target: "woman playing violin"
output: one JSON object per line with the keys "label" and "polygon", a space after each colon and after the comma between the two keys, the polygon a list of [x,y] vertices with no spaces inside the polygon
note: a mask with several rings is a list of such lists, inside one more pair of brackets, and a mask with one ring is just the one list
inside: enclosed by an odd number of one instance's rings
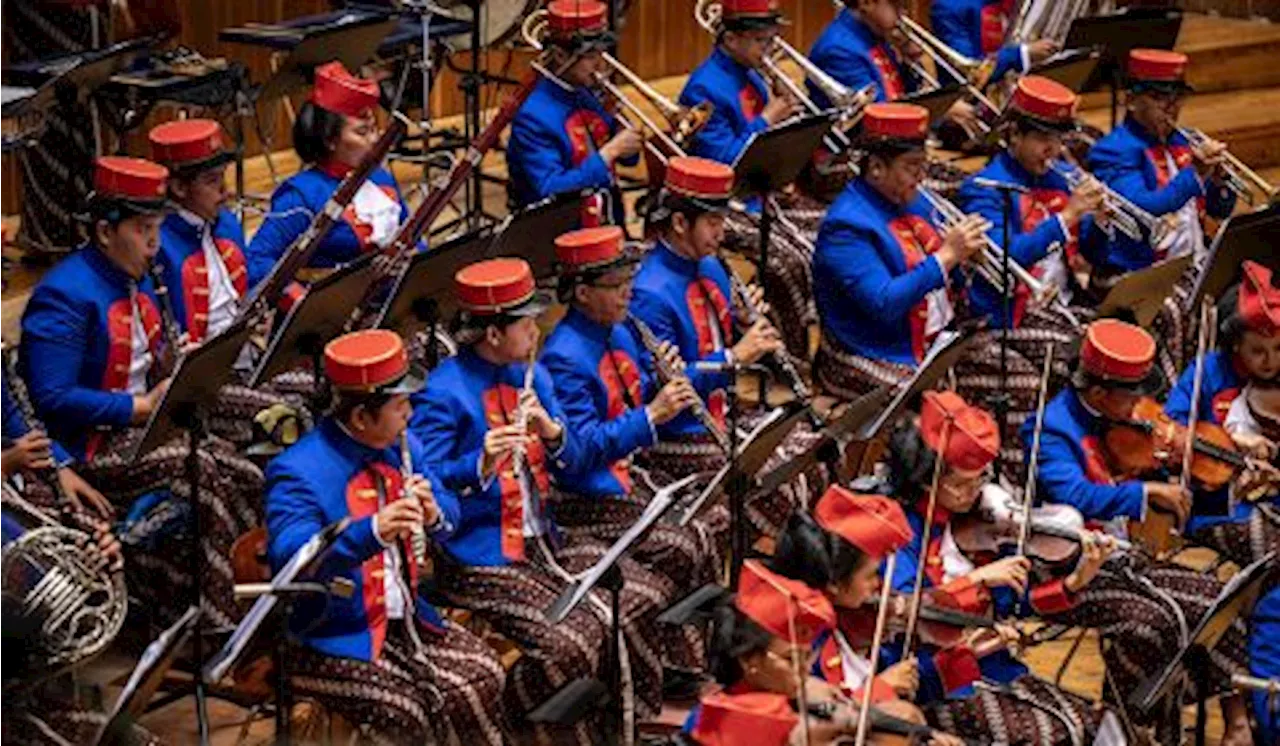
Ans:
{"label": "woman playing violin", "polygon": [[[1174,512],[1181,521],[1190,511],[1190,494],[1180,486],[1152,476],[1148,482],[1119,468],[1124,455],[1106,449],[1107,435],[1128,421],[1142,398],[1159,389],[1160,377],[1154,366],[1156,343],[1144,329],[1110,318],[1091,323],[1085,330],[1071,386],[1057,394],[1045,407],[1036,478],[1038,498],[1047,503],[1065,503],[1078,509],[1088,523],[1111,522],[1107,529],[1123,534],[1125,519],[1142,520],[1157,508]],[[1223,586],[1215,577],[1135,552],[1126,552],[1110,559],[1094,581],[1078,595],[1072,607],[1052,616],[1054,623],[1094,628],[1111,645],[1103,646],[1108,675],[1117,691],[1130,692],[1181,649],[1182,619],[1192,626],[1203,617]],[[1217,645],[1205,684],[1207,697],[1230,690],[1230,675],[1244,672],[1246,628],[1242,620],[1235,621]],[[1225,744],[1249,744],[1252,738],[1247,712],[1240,697],[1223,696],[1222,705],[1227,727]],[[1020,432],[1029,455],[1034,441],[1034,422],[1028,421]],[[1131,709],[1128,714],[1136,726],[1150,725],[1153,717]]]}
{"label": "woman playing violin", "polygon": [[[1277,455],[1277,443],[1266,434],[1268,402],[1280,376],[1280,288],[1275,287],[1271,270],[1249,260],[1243,263],[1241,284],[1227,293],[1217,306],[1220,320],[1217,349],[1205,354],[1197,416],[1199,421],[1224,426],[1238,450],[1266,464],[1259,470],[1250,470],[1225,490],[1197,490],[1186,530],[1191,541],[1208,546],[1242,566],[1280,548],[1280,513],[1272,513],[1279,497],[1274,468],[1268,468]],[[1195,374],[1194,363],[1184,371],[1163,408],[1177,422],[1186,423],[1191,413]]]}
{"label": "woman playing violin", "polygon": [[[812,657],[811,647],[817,636],[835,624],[835,610],[824,594],[802,583],[780,576],[755,561],[744,564],[740,586],[733,603],[716,610],[711,641],[711,669],[722,688],[703,697],[686,724],[685,735],[703,746],[833,744],[856,733],[857,711],[833,688],[807,674]],[[924,731],[930,746],[960,746],[960,739],[928,730],[918,709],[904,702],[889,702],[876,706],[880,714],[902,719],[899,724]],[[799,700],[807,705],[810,716],[801,718]],[[868,743],[879,743],[874,733]]]}
{"label": "woman playing violin", "polygon": [[[1000,447],[995,418],[951,392],[926,392],[919,421],[898,426],[890,440],[889,461],[893,493],[903,504],[914,537],[896,553],[890,581],[897,592],[911,595],[919,578],[935,604],[944,604],[971,615],[998,619],[1013,616],[1049,616],[1073,607],[1081,591],[1093,581],[1112,550],[1110,539],[1096,541],[1086,534],[1072,560],[1057,574],[1033,564],[1027,557],[964,552],[957,541],[956,525],[969,516],[990,476],[990,467]],[[1087,743],[1116,726],[1105,710],[1032,675],[1008,650],[1019,634],[1008,625],[994,625],[948,642],[926,639],[890,646],[889,658],[898,658],[904,648],[919,649],[920,688],[915,697],[939,726],[973,739],[1004,732],[1009,743],[1071,744],[1080,736]],[[974,686],[979,677],[994,686]],[[928,513],[934,520],[926,533]]]}

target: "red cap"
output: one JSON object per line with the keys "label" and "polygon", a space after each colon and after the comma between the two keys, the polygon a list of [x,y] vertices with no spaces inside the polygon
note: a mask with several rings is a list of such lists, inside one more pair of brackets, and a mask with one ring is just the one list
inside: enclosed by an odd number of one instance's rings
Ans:
{"label": "red cap", "polygon": [[97,195],[102,197],[141,201],[155,201],[164,199],[169,171],[163,166],[148,160],[121,156],[102,156],[97,159],[94,180],[94,188]]}
{"label": "red cap", "polygon": [[776,0],[722,0],[721,5],[722,13],[721,18],[725,21],[757,20],[766,21],[775,19],[781,14]]}
{"label": "red cap", "polygon": [[1017,111],[1048,122],[1057,123],[1068,123],[1074,120],[1079,99],[1075,93],[1061,83],[1045,77],[1033,75],[1027,75],[1018,80],[1013,95],[1011,104]]}
{"label": "red cap", "polygon": [[923,142],[927,137],[929,121],[928,110],[918,105],[899,103],[872,103],[865,108],[862,123],[862,133],[865,138],[906,140]]}
{"label": "red cap", "polygon": [[553,0],[547,7],[548,15],[548,27],[551,34],[558,37],[567,37],[577,34],[599,34],[607,29],[607,6],[598,0]]}
{"label": "red cap", "polygon": [[692,734],[695,742],[703,746],[741,746],[745,744],[786,744],[792,731],[799,723],[799,719],[788,698],[784,694],[763,691],[734,694],[721,691],[703,697],[700,703],[698,717]]}
{"label": "red cap", "polygon": [[699,157],[682,156],[670,159],[666,169],[665,186],[670,192],[684,196],[698,199],[719,200],[729,199],[736,178],[732,167],[723,163]]}
{"label": "red cap", "polygon": [[802,583],[773,573],[756,560],[744,564],[738,591],[735,598],[735,605],[738,610],[775,636],[788,641],[794,645],[808,647],[820,632],[834,626],[836,621],[834,608],[824,594]]}
{"label": "red cap", "polygon": [[481,315],[497,315],[519,307],[534,299],[536,292],[536,283],[530,267],[522,258],[497,258],[479,262],[463,268],[455,274],[455,289],[459,303],[469,313]]}
{"label": "red cap", "polygon": [[969,405],[962,397],[951,391],[938,392],[929,391],[924,393],[920,419],[920,427],[923,440],[935,453],[939,453],[946,438],[944,462],[952,468],[973,471],[983,469],[995,459],[1000,445],[1000,435],[995,421],[991,414],[980,408]]}
{"label": "red cap", "polygon": [[324,355],[325,374],[336,388],[341,390],[371,392],[402,379],[408,373],[409,365],[406,349],[400,336],[396,332],[384,329],[367,329],[346,334],[332,340],[325,346]]}
{"label": "red cap", "polygon": [[1101,379],[1126,383],[1138,383],[1144,380],[1152,369],[1156,351],[1155,341],[1148,332],[1137,326],[1115,319],[1102,319],[1092,323],[1086,329],[1080,352],[1081,364],[1086,373]]}
{"label": "red cap", "polygon": [[828,531],[842,537],[871,557],[879,558],[887,555],[908,544],[913,539],[913,532],[899,503],[891,498],[875,495],[860,495],[838,485],[831,485],[814,508],[814,516],[819,525]]}
{"label": "red cap", "polygon": [[352,75],[339,60],[315,68],[314,85],[310,97],[310,101],[321,108],[351,117],[363,117],[379,104],[379,90],[376,82]]}
{"label": "red cap", "polygon": [[1188,61],[1187,55],[1177,52],[1166,50],[1137,48],[1130,51],[1128,61],[1128,74],[1131,81],[1164,82],[1183,82]]}
{"label": "red cap", "polygon": [[153,159],[172,167],[180,167],[198,164],[225,154],[222,127],[217,121],[206,119],[189,119],[170,122],[156,126],[149,133]]}
{"label": "red cap", "polygon": [[1237,309],[1239,316],[1248,329],[1264,336],[1274,336],[1280,333],[1280,289],[1274,287],[1272,269],[1249,260],[1243,263],[1243,277],[1238,294]]}
{"label": "red cap", "polygon": [[580,229],[563,234],[555,239],[555,248],[557,259],[566,270],[577,271],[609,266],[624,258],[624,232],[620,226],[609,225],[597,227]]}

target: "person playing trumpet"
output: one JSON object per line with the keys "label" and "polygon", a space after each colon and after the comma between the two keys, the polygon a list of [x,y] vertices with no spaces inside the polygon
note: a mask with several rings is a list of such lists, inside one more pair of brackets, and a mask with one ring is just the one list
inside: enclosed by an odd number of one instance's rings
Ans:
{"label": "person playing trumpet", "polygon": [[822,324],[822,341],[814,368],[817,381],[838,397],[853,398],[880,385],[895,384],[910,373],[923,358],[933,338],[955,318],[953,298],[963,291],[965,280],[958,268],[983,250],[986,222],[974,214],[956,222],[941,236],[931,223],[931,211],[916,191],[925,175],[928,113],[923,107],[897,103],[878,103],[867,106],[858,138],[864,153],[859,175],[833,204],[820,227],[814,261],[815,299]]}
{"label": "person playing trumpet", "polygon": [[[614,192],[610,207],[616,224],[623,221],[622,205],[614,171],[617,165],[636,165],[643,143],[642,134],[622,128],[593,91],[596,75],[611,73],[600,53],[613,42],[607,27],[607,7],[598,0],[555,0],[548,5],[548,32],[543,43],[550,48],[550,68],[568,65],[558,76],[544,76],[513,118],[508,146],[509,191],[512,204],[522,207],[559,193],[605,188]],[[604,218],[595,200],[585,207],[584,225],[598,225]]]}
{"label": "person playing trumpet", "polygon": [[1168,258],[1191,254],[1201,256],[1206,249],[1202,220],[1206,215],[1220,220],[1232,214],[1237,196],[1224,184],[1220,173],[1227,147],[1216,140],[1193,145],[1178,129],[1178,119],[1187,94],[1194,90],[1185,80],[1188,57],[1182,53],[1149,49],[1133,49],[1127,59],[1127,115],[1122,125],[1097,142],[1088,155],[1087,165],[1094,174],[1121,195],[1156,217],[1170,216],[1175,225],[1158,245],[1119,235],[1098,254],[1086,256],[1093,265],[1093,276],[1100,287],[1107,287],[1115,277]]}

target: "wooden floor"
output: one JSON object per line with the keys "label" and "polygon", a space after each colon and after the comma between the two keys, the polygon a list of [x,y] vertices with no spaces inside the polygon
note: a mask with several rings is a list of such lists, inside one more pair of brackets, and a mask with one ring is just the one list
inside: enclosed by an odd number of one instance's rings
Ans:
{"label": "wooden floor", "polygon": [[[1280,63],[1280,25],[1192,16],[1186,19],[1178,46],[1192,56],[1191,75],[1201,93],[1189,101],[1183,121],[1227,141],[1233,151],[1258,168],[1272,183],[1280,183]],[[248,723],[247,743],[268,744],[272,730],[270,721],[253,721],[253,713],[215,699],[210,703],[213,743],[222,746],[237,743],[244,723]],[[1095,636],[1088,634],[1061,679],[1065,688],[1089,697],[1099,697],[1103,670]],[[146,716],[143,722],[172,744],[187,744],[196,742],[192,699],[187,698]],[[5,340],[14,341],[20,314],[30,289],[43,270],[19,264],[8,275],[0,319]],[[1076,632],[1066,638],[1026,652],[1026,660],[1038,675],[1052,679],[1066,657]],[[118,691],[113,683],[126,674],[133,660],[109,653],[81,672],[83,679],[104,685],[109,696]],[[263,158],[249,160],[246,174],[249,193],[268,194],[274,186]],[[422,171],[418,166],[399,164],[393,168],[412,205],[421,198]],[[488,184],[484,196],[485,210],[498,215],[506,215],[506,197],[500,185]],[[1089,96],[1083,114],[1092,123],[1106,125],[1106,96]],[[291,151],[275,155],[276,172],[282,176],[295,172],[299,164]],[[654,87],[673,98],[683,85],[683,77],[653,81]],[[1210,708],[1209,741],[1217,744],[1221,734],[1221,721],[1216,703]],[[506,174],[505,161],[499,152],[485,158],[484,170],[495,175]],[[1184,555],[1189,565],[1203,567],[1212,559],[1207,551],[1191,551]],[[668,708],[661,720],[677,724],[685,714],[681,708]],[[261,217],[250,213],[245,226],[250,233],[256,229]],[[4,218],[6,235],[13,236],[17,218]],[[459,126],[457,120],[437,120],[437,126]],[[9,246],[5,256],[21,259]],[[442,216],[442,224],[452,219],[455,213]]]}

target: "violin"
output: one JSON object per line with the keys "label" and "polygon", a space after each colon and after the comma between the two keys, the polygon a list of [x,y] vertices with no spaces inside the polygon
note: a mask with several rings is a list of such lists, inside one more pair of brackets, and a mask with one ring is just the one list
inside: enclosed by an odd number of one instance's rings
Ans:
{"label": "violin", "polygon": [[[1007,491],[993,485],[984,488],[980,503],[972,510],[951,520],[952,535],[961,551],[971,557],[981,553],[1003,554],[1006,547],[1016,549],[1022,528],[1021,508]],[[1056,567],[1074,562],[1078,555],[1082,539],[1081,532],[1086,530],[1082,513],[1069,505],[1055,504],[1032,508],[1028,537],[1024,552],[1029,559]],[[1132,545],[1117,539],[1117,549],[1128,550]]]}
{"label": "violin", "polygon": [[1114,421],[1102,440],[1112,467],[1125,476],[1131,478],[1163,468],[1181,471],[1184,450],[1190,437],[1192,443],[1191,478],[1207,490],[1219,490],[1248,466],[1245,456],[1238,451],[1229,433],[1219,425],[1198,420],[1193,430],[1169,417],[1155,398],[1143,397],[1136,404],[1128,420]]}
{"label": "violin", "polygon": [[[908,744],[927,743],[940,732],[928,725],[915,707],[905,703],[887,703],[870,709],[868,720],[868,729],[871,737],[867,742],[879,746],[904,746]],[[857,716],[848,714],[857,704],[838,700],[828,701],[812,701],[807,704],[807,715],[816,720],[830,722],[842,717],[851,722],[857,722]],[[841,736],[833,743],[849,743],[846,736]]]}
{"label": "violin", "polygon": [[[932,646],[946,648],[962,642],[968,630],[976,628],[992,629],[995,621],[987,617],[968,613],[955,608],[950,597],[927,590],[925,594],[926,600],[921,604],[918,631],[922,641]],[[871,643],[877,612],[880,606],[879,598],[870,600],[858,609],[838,609],[838,627],[852,646],[863,648]],[[905,632],[905,617],[892,613],[889,618],[889,632],[896,636]],[[895,594],[891,596],[890,610],[897,605],[894,601],[907,598],[907,594]]]}

